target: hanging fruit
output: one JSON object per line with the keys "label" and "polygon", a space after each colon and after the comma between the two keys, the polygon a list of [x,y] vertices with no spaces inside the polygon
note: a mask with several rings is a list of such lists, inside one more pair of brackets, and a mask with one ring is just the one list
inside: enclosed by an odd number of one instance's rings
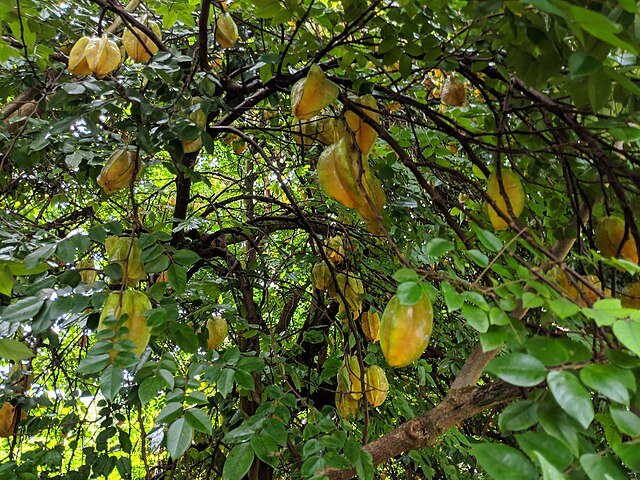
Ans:
{"label": "hanging fruit", "polygon": [[237,26],[230,14],[226,11],[225,11],[218,15],[215,32],[215,39],[222,49],[227,49],[232,47],[238,39],[238,31]]}
{"label": "hanging fruit", "polygon": [[363,312],[360,318],[361,324],[362,329],[366,339],[372,343],[379,341],[380,337],[380,317],[377,311],[373,310]]}
{"label": "hanging fruit", "polygon": [[374,407],[380,406],[386,399],[389,389],[388,381],[384,371],[379,365],[374,365],[367,368],[365,374],[365,387],[367,400],[370,405]]}
{"label": "hanging fruit", "polygon": [[572,299],[577,299],[578,295],[578,291],[570,282],[564,270],[560,266],[556,265],[547,272],[547,274],[550,278],[555,283],[564,290],[568,297]]}
{"label": "hanging fruit", "polygon": [[344,360],[343,363],[338,372],[338,385],[341,392],[347,394],[356,400],[360,399],[362,396],[362,392],[361,371],[358,359],[355,355],[347,355]]}
{"label": "hanging fruit", "polygon": [[[359,150],[363,156],[367,156],[373,147],[378,135],[375,129],[364,121],[357,113],[351,110],[346,110],[344,118],[344,123],[341,124],[342,136],[346,135],[353,139]],[[353,96],[349,96],[349,100],[356,104],[360,104],[364,107],[360,107],[361,111],[374,121],[379,124],[380,118],[376,101],[372,94],[367,94],[359,97]]]}
{"label": "hanging fruit", "polygon": [[360,205],[362,200],[357,188],[349,152],[346,139],[344,138],[326,148],[319,156],[317,168],[319,182],[322,189],[327,196],[339,202],[347,208],[356,208]]}
{"label": "hanging fruit", "polygon": [[355,419],[358,413],[360,401],[354,398],[348,394],[337,392],[335,398],[336,407],[340,415],[346,420],[351,420]]}
{"label": "hanging fruit", "polygon": [[[598,218],[595,229],[595,245],[601,252],[604,257],[616,257],[638,264],[638,254],[635,240],[629,228],[625,240],[625,234],[626,228],[625,221],[616,215]],[[622,243],[624,238],[624,245]]]}
{"label": "hanging fruit", "polygon": [[[576,298],[580,306],[585,307],[590,307],[597,301],[601,299],[601,296],[589,287],[581,284],[580,291],[576,290]],[[588,275],[583,278],[598,290],[603,292],[606,297],[610,296],[610,291],[608,288],[602,289],[602,285],[600,279],[595,275]]]}
{"label": "hanging fruit", "polygon": [[10,437],[15,433],[18,420],[17,408],[10,403],[5,401],[0,410],[0,437]]}
{"label": "hanging fruit", "polygon": [[141,165],[139,157],[135,151],[127,148],[122,148],[116,150],[109,158],[97,178],[98,185],[102,187],[106,194],[110,194],[116,191],[129,186],[136,177],[136,180],[141,172]]}
{"label": "hanging fruit", "polygon": [[325,255],[329,260],[329,261],[335,265],[341,264],[344,260],[345,254],[342,237],[338,236],[333,236],[328,239],[326,244],[323,248]]}
{"label": "hanging fruit", "polygon": [[97,275],[95,268],[95,263],[92,257],[88,259],[84,260],[78,265],[80,272],[81,281],[89,285],[94,285]]}
{"label": "hanging fruit", "polygon": [[383,313],[380,324],[380,344],[383,354],[390,366],[398,368],[406,366],[419,359],[428,345],[431,336],[433,324],[433,310],[431,302],[425,292],[416,304],[410,306],[402,305],[396,294],[391,298]]}
{"label": "hanging fruit", "polygon": [[146,278],[146,274],[140,258],[141,256],[141,250],[138,246],[138,242],[137,238],[112,236],[105,239],[105,246],[107,259],[109,263],[116,263],[120,265],[122,272],[122,283],[129,286],[134,286],[140,281]]}
{"label": "hanging fruit", "polygon": [[213,315],[207,322],[206,327],[208,331],[208,335],[207,350],[219,350],[223,344],[228,334],[228,325],[225,319],[218,315]]}
{"label": "hanging fruit", "polygon": [[294,139],[299,148],[300,148],[304,151],[308,151],[312,147],[315,140],[316,130],[316,126],[314,122],[308,122],[300,123],[294,123],[292,130]]}
{"label": "hanging fruit", "polygon": [[337,99],[339,92],[338,86],[333,82],[327,79],[321,68],[317,64],[312,64],[306,77],[296,82],[292,88],[291,95],[292,114],[299,120],[305,120],[310,119],[319,113],[323,109]]}
{"label": "hanging fruit", "polygon": [[315,134],[318,141],[326,145],[332,144],[338,141],[340,137],[338,130],[338,125],[336,119],[333,117],[326,117],[315,120]]}
{"label": "hanging fruit", "polygon": [[321,291],[327,290],[333,283],[332,277],[329,268],[326,263],[323,261],[315,264],[312,270],[312,283],[313,287]]}
{"label": "hanging fruit", "polygon": [[101,37],[82,37],[73,47],[69,55],[68,69],[75,75],[87,75],[91,73],[100,79],[113,71],[120,65],[122,57],[119,49],[115,42],[109,40],[106,34]]}
{"label": "hanging fruit", "polygon": [[[128,26],[124,31],[122,37],[122,41],[125,49],[130,58],[136,62],[145,63],[149,61],[152,55],[156,53],[159,49],[157,45],[141,30],[134,26],[132,31]],[[148,15],[144,15],[140,21],[140,23],[149,28],[159,40],[162,36],[160,28],[157,23],[149,19]]]}
{"label": "hanging fruit", "polygon": [[[338,273],[336,276],[336,286],[332,289],[329,292],[332,298],[340,304],[339,312],[345,312],[348,306],[354,318],[358,317],[362,308],[362,304],[364,296],[364,289],[362,280],[350,274]],[[341,296],[338,292],[342,292]]]}
{"label": "hanging fruit", "polygon": [[623,307],[628,308],[640,309],[640,283],[632,283],[625,286],[621,292],[620,299]]}
{"label": "hanging fruit", "polygon": [[[515,173],[508,169],[502,168],[500,171],[502,179],[501,183],[498,180],[497,172],[491,173],[488,179],[487,195],[495,202],[497,206],[509,219],[510,215],[505,198],[502,193],[500,186],[502,184],[515,218],[519,217],[524,209],[526,197],[522,184],[519,178]],[[491,205],[487,204],[487,208],[490,221],[495,231],[499,231],[507,229],[509,225],[494,209]]]}
{"label": "hanging fruit", "polygon": [[[201,108],[197,108],[197,110],[191,112],[188,117],[201,130],[205,130],[207,125],[207,114]],[[202,146],[202,135],[193,140],[182,140],[181,142],[184,153],[192,153],[198,151]],[[191,107],[194,107],[202,102],[202,98],[198,97],[194,97],[191,101]]]}
{"label": "hanging fruit", "polygon": [[[126,327],[127,331],[121,334],[117,339],[124,339],[132,341],[135,345],[133,352],[138,356],[143,353],[150,339],[150,330],[147,326],[147,319],[143,312],[151,310],[152,306],[147,296],[142,292],[130,290],[120,292],[112,292],[108,297],[103,307],[98,326],[98,331],[109,329],[120,331],[121,327]],[[126,313],[126,318],[121,325],[107,324],[107,318],[114,317],[117,321]],[[110,352],[111,359],[113,360],[119,351],[115,349]]]}
{"label": "hanging fruit", "polygon": [[457,107],[463,106],[466,100],[466,93],[464,84],[457,75],[451,74],[446,79],[440,93],[441,102],[447,105]]}

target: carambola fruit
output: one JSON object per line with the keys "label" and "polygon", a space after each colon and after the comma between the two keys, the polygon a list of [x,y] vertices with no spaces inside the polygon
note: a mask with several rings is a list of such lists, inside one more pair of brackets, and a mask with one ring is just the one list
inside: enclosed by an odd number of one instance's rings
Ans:
{"label": "carambola fruit", "polygon": [[620,298],[622,306],[626,308],[631,308],[640,309],[640,283],[631,283],[623,288],[621,292]]}
{"label": "carambola fruit", "polygon": [[338,86],[333,82],[327,79],[321,68],[317,64],[312,64],[306,77],[296,82],[293,87],[291,93],[291,103],[293,116],[300,120],[305,120],[310,119],[319,113],[323,109],[337,99],[339,92]]}
{"label": "carambola fruit", "polygon": [[228,333],[228,325],[225,319],[218,315],[213,315],[207,322],[206,326],[208,333],[207,350],[219,350],[226,338]]}
{"label": "carambola fruit", "polygon": [[[115,329],[119,334],[117,338],[120,340],[124,339],[132,341],[135,346],[133,352],[138,356],[143,353],[150,339],[150,330],[147,326],[147,319],[144,313],[152,308],[150,301],[144,293],[138,291],[128,290],[120,292],[114,292],[109,295],[103,307],[98,326],[98,331],[106,329]],[[119,321],[126,313],[126,318],[121,324],[107,323],[107,319],[112,317]],[[110,353],[112,360],[117,354],[119,350],[115,349]],[[122,330],[126,326],[126,331]]]}
{"label": "carambola fruit", "polygon": [[638,254],[635,240],[629,228],[625,239],[624,240],[626,228],[625,221],[616,215],[598,218],[595,229],[595,245],[601,252],[604,257],[616,257],[638,264]]}
{"label": "carambola fruit", "polygon": [[122,283],[131,286],[146,278],[146,274],[140,258],[141,256],[141,250],[138,246],[138,242],[137,238],[112,236],[105,239],[106,256],[109,263],[116,263],[120,265],[122,272]]}
{"label": "carambola fruit", "polygon": [[[207,114],[201,108],[195,107],[203,100],[199,97],[194,97],[191,102],[191,108],[192,110],[188,117],[195,124],[203,131],[207,125]],[[193,140],[181,140],[183,151],[185,153],[192,153],[198,151],[202,146],[202,135]],[[198,108],[195,110],[192,108]]]}
{"label": "carambola fruit", "polygon": [[[378,135],[375,129],[364,121],[355,111],[347,110],[344,117],[344,122],[342,125],[344,135],[351,135],[359,150],[363,156],[367,156],[375,143]],[[350,100],[356,104],[364,105],[359,109],[376,123],[379,123],[379,116],[377,104],[375,98],[370,93],[359,97],[350,96]]]}
{"label": "carambola fruit", "polygon": [[[499,182],[497,172],[491,173],[488,179],[487,190],[488,196],[493,200],[504,215],[509,218],[510,214],[507,206],[506,199],[508,199],[515,218],[519,216],[524,209],[526,197],[522,184],[519,178],[515,173],[508,169],[502,168],[500,172],[501,174],[501,182],[504,187],[506,198],[502,193]],[[489,218],[494,230],[498,231],[507,229],[509,225],[496,211],[490,204],[487,204]]]}
{"label": "carambola fruit", "polygon": [[425,292],[415,305],[402,305],[397,295],[392,296],[383,313],[380,324],[380,345],[384,356],[390,366],[398,368],[409,365],[420,357],[428,345],[431,336],[433,324],[433,310],[431,302]]}
{"label": "carambola fruit", "polygon": [[368,342],[374,343],[380,340],[380,317],[377,311],[373,310],[363,312],[360,318],[361,323],[361,327],[366,338]]}
{"label": "carambola fruit", "polygon": [[108,194],[129,186],[134,179],[134,175],[138,177],[141,172],[141,166],[138,155],[133,150],[126,148],[119,148],[109,158],[97,178],[97,182],[103,189]]}
{"label": "carambola fruit", "polygon": [[[143,63],[148,62],[152,55],[158,51],[158,46],[144,33],[140,29],[133,27],[133,32],[128,26],[124,31],[122,37],[122,41],[125,49],[130,58],[136,62]],[[161,39],[162,35],[160,28],[155,22],[149,19],[145,14],[139,22],[146,26],[155,34],[158,39]]]}
{"label": "carambola fruit", "polygon": [[313,287],[321,291],[327,290],[333,283],[332,277],[329,268],[326,263],[323,261],[315,264],[312,270],[312,281]]}
{"label": "carambola fruit", "polygon": [[380,406],[385,400],[389,390],[389,386],[385,372],[379,365],[374,365],[367,368],[365,374],[365,383],[366,395],[368,403],[374,407]]}
{"label": "carambola fruit", "polygon": [[459,78],[457,75],[453,74],[447,77],[442,87],[440,96],[442,103],[450,106],[459,107],[465,104],[466,96],[464,83]]}
{"label": "carambola fruit", "polygon": [[215,37],[216,41],[220,46],[223,49],[231,48],[236,42],[238,38],[238,31],[237,26],[229,13],[225,11],[219,15],[216,22]]}
{"label": "carambola fruit", "polygon": [[75,75],[87,75],[90,73],[100,78],[105,76],[112,72],[120,65],[122,58],[121,53],[117,45],[104,34],[100,37],[83,37],[79,39],[70,51],[69,58],[68,69]]}

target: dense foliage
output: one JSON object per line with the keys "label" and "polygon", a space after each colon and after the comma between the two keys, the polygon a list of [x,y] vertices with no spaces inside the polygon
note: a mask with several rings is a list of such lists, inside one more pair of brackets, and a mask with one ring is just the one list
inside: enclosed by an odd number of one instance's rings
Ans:
{"label": "dense foliage", "polygon": [[635,0],[238,0],[130,1],[126,6],[117,0],[9,0],[0,11],[0,479],[173,478],[196,479],[289,478],[603,479],[639,478],[640,461],[640,283],[640,159],[639,100],[640,8]]}

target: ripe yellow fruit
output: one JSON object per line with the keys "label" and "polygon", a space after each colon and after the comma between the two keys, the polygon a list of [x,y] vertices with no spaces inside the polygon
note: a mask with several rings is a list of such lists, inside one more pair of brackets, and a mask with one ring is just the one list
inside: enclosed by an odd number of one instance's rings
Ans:
{"label": "ripe yellow fruit", "polygon": [[328,117],[324,118],[315,120],[315,133],[317,140],[326,145],[332,144],[338,141],[340,137],[338,130],[338,125],[336,119],[332,117]]}
{"label": "ripe yellow fruit", "polygon": [[228,333],[228,325],[225,319],[220,316],[216,315],[208,319],[206,326],[208,334],[207,350],[218,350],[223,345]]}
{"label": "ripe yellow fruit", "polygon": [[547,272],[547,274],[550,278],[552,280],[565,291],[568,297],[575,300],[577,299],[579,295],[577,290],[570,282],[565,272],[561,267],[556,265]]}
{"label": "ripe yellow fruit", "polygon": [[598,219],[595,229],[595,244],[604,257],[617,257],[638,264],[638,254],[635,240],[632,235],[630,228],[626,239],[622,245],[625,233],[625,222],[621,217],[614,216],[603,217]]}
{"label": "ripe yellow fruit", "polygon": [[81,281],[90,285],[94,285],[97,275],[95,268],[95,263],[92,257],[83,261],[78,265],[80,272]]}
{"label": "ripe yellow fruit", "polygon": [[[343,135],[347,135],[352,138],[363,156],[368,155],[376,141],[378,135],[375,129],[364,121],[355,111],[347,110],[344,117],[344,122],[341,126]],[[379,123],[379,116],[377,104],[375,98],[370,93],[359,97],[351,96],[350,100],[357,104],[364,105],[360,108],[367,116],[377,123]]]}
{"label": "ripe yellow fruit", "polygon": [[419,358],[427,347],[431,336],[433,324],[433,310],[431,302],[424,292],[419,301],[411,306],[401,305],[397,295],[393,296],[387,305],[382,315],[380,327],[380,345],[384,356],[390,366],[397,368],[407,366]]}
{"label": "ripe yellow fruit", "polygon": [[347,355],[341,367],[338,372],[338,390],[342,393],[347,394],[356,400],[360,399],[362,396],[362,392],[361,371],[358,359],[355,355]]}
{"label": "ripe yellow fruit", "polygon": [[138,246],[138,242],[137,238],[112,236],[105,239],[105,246],[107,259],[109,263],[117,263],[121,266],[122,272],[122,283],[131,287],[147,277],[141,261],[141,250]]}
{"label": "ripe yellow fruit", "polygon": [[457,107],[464,105],[466,98],[466,93],[464,84],[457,75],[451,74],[446,79],[440,93],[441,102],[447,105]]}
{"label": "ripe yellow fruit", "polygon": [[[348,305],[353,315],[354,318],[358,317],[362,308],[362,304],[364,296],[364,289],[362,280],[349,273],[338,273],[336,276],[336,281],[337,283],[329,292],[332,298],[340,304],[339,312],[345,312]],[[342,292],[341,296],[338,292]]]}
{"label": "ripe yellow fruit", "polygon": [[[508,198],[512,211],[516,218],[521,214],[524,208],[526,197],[522,184],[519,178],[515,173],[508,169],[501,169],[502,184],[507,198],[503,196],[498,179],[497,172],[492,172],[488,179],[487,194],[496,204],[499,209],[508,217],[510,216],[506,201]],[[498,231],[507,229],[509,225],[494,209],[491,205],[487,204],[488,215],[494,230]]]}
{"label": "ripe yellow fruit", "polygon": [[310,119],[319,113],[323,109],[337,99],[339,92],[338,85],[326,78],[324,73],[318,65],[312,64],[306,77],[296,82],[292,88],[291,95],[291,103],[293,116],[300,120],[305,120]]}
{"label": "ripe yellow fruit", "polygon": [[[119,292],[114,292],[109,295],[103,307],[98,326],[98,331],[109,329],[114,329],[118,331],[124,327],[129,331],[120,335],[118,339],[127,339],[132,341],[135,345],[134,354],[141,355],[144,351],[150,339],[150,330],[147,326],[147,318],[143,314],[152,308],[150,301],[144,293],[130,290]],[[106,325],[105,322],[108,317],[113,317],[118,321],[125,313],[127,317],[121,325]],[[117,350],[112,350],[110,354],[112,361],[117,354]]]}
{"label": "ripe yellow fruit", "polygon": [[336,407],[338,411],[343,418],[347,420],[355,419],[359,409],[360,402],[358,399],[354,399],[351,395],[339,392],[337,392],[335,397]]}
{"label": "ripe yellow fruit", "polygon": [[97,178],[97,182],[103,189],[108,194],[129,186],[135,178],[137,178],[141,172],[141,165],[139,157],[134,150],[121,148],[116,150],[109,158]]}
{"label": "ripe yellow fruit", "polygon": [[[133,31],[127,27],[124,31],[122,37],[122,41],[125,49],[130,58],[136,62],[145,63],[149,61],[152,55],[158,51],[158,46],[144,33],[139,29],[133,26]],[[139,22],[148,27],[160,40],[162,36],[160,28],[157,23],[149,19],[145,14]]]}
{"label": "ripe yellow fruit", "polygon": [[363,312],[360,318],[362,330],[366,338],[369,342],[374,343],[380,340],[380,317],[377,311],[370,311],[366,312]]}
{"label": "ripe yellow fruit", "polygon": [[[114,41],[108,39],[105,33],[102,37],[94,37],[85,43],[82,38],[83,43],[80,46],[80,51],[76,52],[73,63],[79,67],[83,64],[80,56],[84,56],[89,71],[99,78],[103,77],[114,71],[120,65],[122,58],[120,50]],[[71,64],[71,55],[74,54],[75,44],[70,55],[70,66]]]}
{"label": "ripe yellow fruit", "polygon": [[85,36],[81,38],[74,44],[69,53],[68,68],[73,75],[80,76],[85,76],[91,74],[92,72],[89,68],[86,57],[85,52],[87,46],[91,40],[89,37]]}
{"label": "ripe yellow fruit", "polygon": [[[602,298],[590,288],[585,285],[580,284],[580,291],[576,290],[576,298],[580,306],[584,307],[588,307]],[[597,288],[597,289],[602,291],[602,285],[600,280],[597,276],[593,275],[588,275],[583,278],[587,281]],[[607,288],[603,293],[607,296]]]}
{"label": "ripe yellow fruit", "polygon": [[622,306],[626,308],[631,308],[640,309],[640,283],[632,283],[624,287],[621,293],[620,297]]}
{"label": "ripe yellow fruit", "polygon": [[384,371],[379,365],[374,365],[369,367],[368,367],[365,373],[365,387],[367,400],[370,405],[374,407],[380,406],[386,399],[389,389],[388,381]]}
{"label": "ripe yellow fruit", "polygon": [[17,411],[15,406],[8,402],[5,402],[0,409],[0,437],[8,437],[12,436],[15,432],[16,427],[18,419]]}
{"label": "ripe yellow fruit", "polygon": [[225,11],[220,14],[217,19],[215,33],[215,37],[216,41],[220,46],[223,49],[231,48],[239,38],[237,26],[229,13]]}

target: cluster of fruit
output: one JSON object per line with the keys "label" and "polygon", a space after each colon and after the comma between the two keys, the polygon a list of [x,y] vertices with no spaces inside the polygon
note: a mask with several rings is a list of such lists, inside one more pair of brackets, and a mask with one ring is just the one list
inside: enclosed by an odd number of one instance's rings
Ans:
{"label": "cluster of fruit", "polygon": [[365,396],[369,405],[376,407],[382,405],[386,398],[389,390],[389,385],[384,371],[381,366],[375,365],[366,367],[364,375],[364,383],[363,385],[360,365],[357,357],[352,355],[347,355],[341,367],[338,372],[337,379],[338,388],[337,388],[335,401],[336,407],[342,417],[346,419],[352,419],[356,417],[363,399]]}
{"label": "cluster of fruit", "polygon": [[[306,77],[295,83],[291,92],[291,104],[293,116],[300,121],[311,120],[297,127],[296,142],[304,148],[309,148],[316,139],[327,146],[319,156],[317,169],[319,184],[325,194],[348,208],[355,209],[366,223],[371,233],[380,233],[378,218],[386,202],[386,197],[379,180],[373,174],[368,162],[368,157],[378,136],[377,131],[355,111],[348,109],[341,119],[317,117],[324,109],[338,98],[339,88],[335,83],[326,78],[321,68],[313,63]],[[379,123],[379,115],[375,98],[368,94],[359,97],[349,96],[349,102],[355,106],[374,123]]]}

